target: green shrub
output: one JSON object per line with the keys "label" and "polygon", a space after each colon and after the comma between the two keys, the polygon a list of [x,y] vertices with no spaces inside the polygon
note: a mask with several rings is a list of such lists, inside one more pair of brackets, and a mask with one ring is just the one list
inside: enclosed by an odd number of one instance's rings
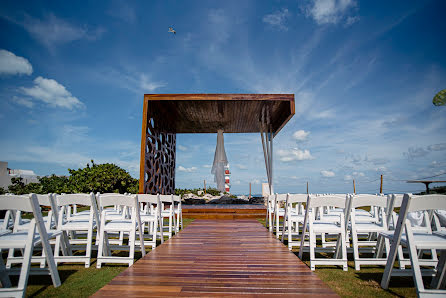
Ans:
{"label": "green shrub", "polygon": [[77,170],[68,169],[70,176],[68,179],[68,185],[70,190],[76,193],[80,192],[83,193],[90,192],[113,193],[111,192],[120,193],[124,193],[128,192],[137,193],[138,180],[132,177],[128,172],[114,164],[107,163],[103,164],[95,164],[93,160],[91,160],[92,165],[88,164],[85,168],[81,168]]}
{"label": "green shrub", "polygon": [[207,193],[214,196],[220,196],[221,192],[218,189],[214,188],[209,188],[206,190],[206,194]]}
{"label": "green shrub", "polygon": [[69,178],[65,176],[58,176],[54,174],[50,176],[45,177],[41,177],[40,176],[39,181],[42,186],[42,193],[69,193],[71,192],[68,184],[69,180]]}

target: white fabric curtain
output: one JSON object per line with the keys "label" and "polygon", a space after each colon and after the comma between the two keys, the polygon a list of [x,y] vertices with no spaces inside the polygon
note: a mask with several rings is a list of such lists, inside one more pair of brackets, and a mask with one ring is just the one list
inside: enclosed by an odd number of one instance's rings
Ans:
{"label": "white fabric curtain", "polygon": [[214,181],[217,185],[217,189],[224,193],[225,190],[225,185],[224,172],[225,168],[228,164],[227,156],[226,155],[224,145],[224,141],[223,130],[218,130],[217,137],[217,142],[212,169],[211,172],[214,176]]}

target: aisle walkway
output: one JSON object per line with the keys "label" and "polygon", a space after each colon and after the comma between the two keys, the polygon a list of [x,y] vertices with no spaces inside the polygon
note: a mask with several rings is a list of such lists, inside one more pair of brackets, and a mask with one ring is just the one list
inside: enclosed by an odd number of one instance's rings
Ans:
{"label": "aisle walkway", "polygon": [[119,296],[123,297],[144,296],[229,296],[289,295],[336,296],[334,292],[326,285],[303,263],[280,242],[276,239],[256,220],[196,220],[177,235],[157,248],[116,277],[107,285],[97,292],[94,296]]}

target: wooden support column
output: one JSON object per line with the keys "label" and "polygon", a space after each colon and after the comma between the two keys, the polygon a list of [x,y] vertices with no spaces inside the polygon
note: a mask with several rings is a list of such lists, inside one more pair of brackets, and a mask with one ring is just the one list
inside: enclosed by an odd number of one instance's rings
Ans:
{"label": "wooden support column", "polygon": [[273,139],[274,135],[272,129],[272,125],[270,119],[270,114],[268,106],[263,106],[260,122],[260,130],[263,150],[264,154],[265,164],[268,182],[269,188],[269,193],[272,194],[273,192]]}

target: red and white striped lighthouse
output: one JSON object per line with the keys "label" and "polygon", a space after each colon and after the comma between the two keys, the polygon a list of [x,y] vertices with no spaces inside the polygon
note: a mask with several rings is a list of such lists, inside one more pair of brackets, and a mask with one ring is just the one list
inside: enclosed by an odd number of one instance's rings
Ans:
{"label": "red and white striped lighthouse", "polygon": [[230,192],[230,174],[229,165],[225,166],[224,177],[225,175],[225,192]]}

